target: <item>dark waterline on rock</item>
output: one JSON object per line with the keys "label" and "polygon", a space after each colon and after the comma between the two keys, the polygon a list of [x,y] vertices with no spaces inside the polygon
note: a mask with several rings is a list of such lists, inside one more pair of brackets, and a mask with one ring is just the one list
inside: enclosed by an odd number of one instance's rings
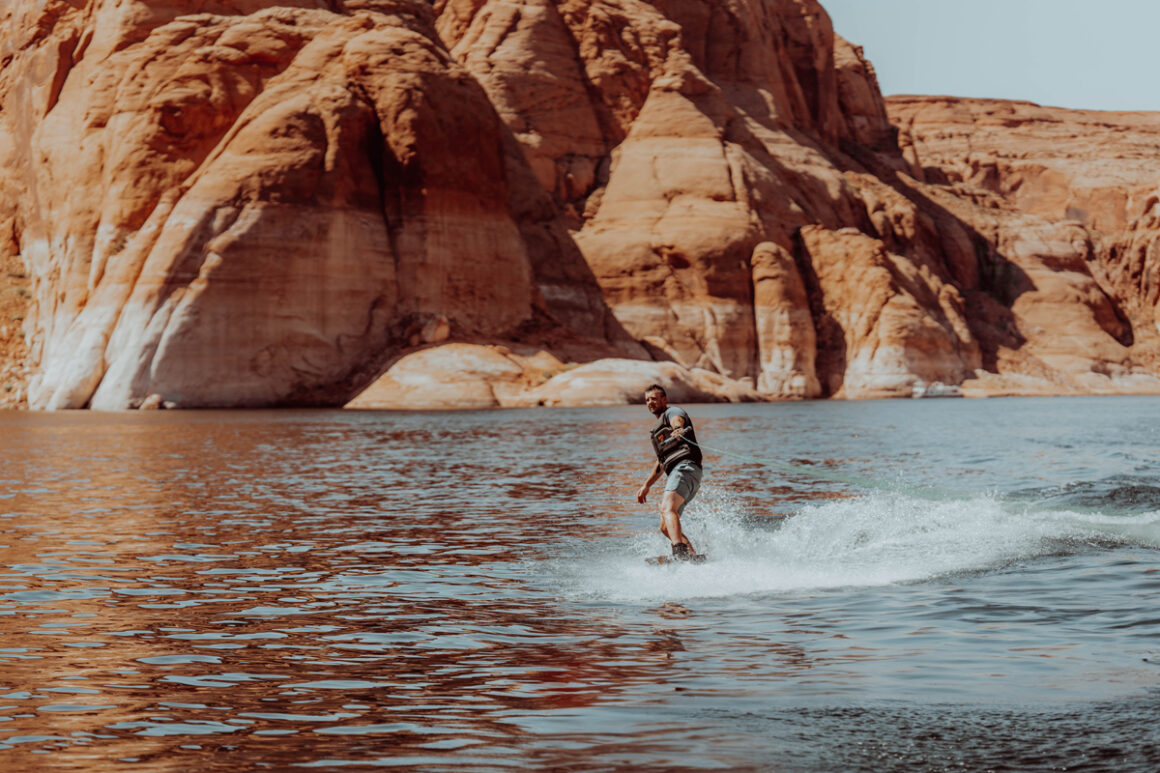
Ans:
{"label": "dark waterline on rock", "polygon": [[[274,769],[394,766],[424,770],[595,769],[916,770],[1154,770],[1160,761],[1160,618],[1152,607],[1160,582],[1160,398],[1052,399],[692,406],[702,442],[739,456],[707,455],[706,487],[686,518],[688,532],[712,560],[701,567],[648,568],[643,559],[666,549],[652,510],[632,498],[649,465],[644,408],[437,413],[290,412],[0,415],[0,747],[15,769]],[[792,464],[791,472],[745,459]]]}

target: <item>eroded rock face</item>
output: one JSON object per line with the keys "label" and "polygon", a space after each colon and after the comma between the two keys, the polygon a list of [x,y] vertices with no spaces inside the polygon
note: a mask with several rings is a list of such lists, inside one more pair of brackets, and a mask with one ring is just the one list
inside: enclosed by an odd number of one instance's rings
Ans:
{"label": "eroded rock face", "polygon": [[[457,64],[438,39],[427,3],[399,2],[280,5],[199,3],[197,15],[181,3],[17,3],[11,22],[24,38],[6,37],[2,93],[4,190],[17,192],[15,209],[8,203],[0,229],[31,271],[35,304],[32,334],[39,371],[30,386],[35,407],[127,408],[153,393],[184,407],[344,403],[434,316],[444,316],[457,334],[505,336],[547,309],[532,257],[551,236],[509,181],[525,165],[479,85]],[[602,337],[608,314],[580,256],[559,250],[542,273],[569,280],[553,300],[566,321]]]}
{"label": "eroded rock face", "polygon": [[0,11],[0,257],[19,268],[29,297],[12,295],[32,348],[0,351],[34,373],[27,393],[34,408],[342,404],[384,374],[356,405],[471,406],[621,402],[640,393],[628,379],[668,377],[719,399],[904,396],[918,383],[964,384],[974,393],[1157,390],[1160,204],[1149,160],[1160,148],[1155,115],[1082,113],[979,100],[884,98],[860,48],[836,36],[817,0],[475,0],[260,3],[18,0]]}
{"label": "eroded rock face", "polygon": [[[881,177],[907,169],[872,69],[858,48],[835,36],[822,8],[810,0],[714,3],[572,2],[449,2],[437,6],[441,33],[484,87],[562,211],[568,213],[577,243],[621,325],[660,356],[755,386],[768,397],[903,395],[921,378],[957,383],[979,364],[979,352],[960,310],[954,282],[978,272],[968,238],[967,255],[948,261],[938,223]],[[823,274],[838,276],[847,258],[824,249],[812,255],[800,233],[816,226],[829,233],[853,225],[912,268],[926,267],[916,313],[951,338],[939,344],[907,327],[845,328],[867,314],[877,317],[899,290],[888,280],[868,301],[858,285],[818,281]],[[867,174],[845,151],[854,148],[871,160],[881,175]],[[847,358],[847,347],[883,352],[868,362]],[[547,71],[557,77],[538,88]],[[560,142],[571,132],[577,143]]]}
{"label": "eroded rock face", "polygon": [[822,393],[816,370],[817,336],[806,287],[794,257],[778,244],[763,242],[756,246],[750,260],[753,269],[754,311],[760,359],[760,375],[756,386],[761,393],[800,398],[814,398]]}
{"label": "eroded rock face", "polygon": [[[617,317],[631,334],[690,365],[704,365],[736,378],[756,376],[755,329],[749,277],[727,277],[725,288],[706,287],[704,274],[718,263],[744,263],[762,234],[731,178],[731,156],[741,156],[725,139],[726,125],[735,111],[729,99],[701,68],[723,68],[721,76],[770,121],[778,117],[835,132],[839,124],[836,99],[823,100],[824,110],[812,110],[805,92],[796,84],[792,61],[762,44],[788,36],[800,37],[811,55],[825,60],[824,48],[815,48],[798,4],[665,4],[584,2],[449,2],[439,5],[440,29],[452,50],[483,85],[524,150],[539,179],[576,231],[576,241],[599,281]],[[748,31],[758,21],[767,28]],[[776,90],[760,93],[761,84]]]}
{"label": "eroded rock face", "polygon": [[[1158,247],[1147,231],[1160,209],[1149,195],[1156,182],[1132,160],[1155,155],[1155,117],[1061,111],[963,100],[891,100],[889,115],[871,66],[858,47],[833,35],[824,11],[814,2],[508,2],[451,0],[438,6],[440,32],[485,89],[563,211],[619,322],[660,356],[753,383],[767,396],[855,396],[908,395],[916,382],[961,383],[989,372],[1045,380],[1041,391],[1137,389],[1152,376],[1153,280],[1145,268]],[[1116,158],[1104,164],[1109,140]]]}
{"label": "eroded rock face", "polygon": [[910,260],[888,252],[884,244],[850,227],[834,232],[814,225],[801,230],[801,240],[817,275],[821,308],[818,315],[824,355],[818,367],[831,395],[892,396],[912,389],[916,381],[958,383],[981,365],[977,347],[964,315],[964,302],[957,289],[931,273],[922,271]]}
{"label": "eroded rock face", "polygon": [[[985,344],[988,374],[978,376],[993,391],[1086,392],[1155,391],[1160,354],[1155,306],[1160,295],[1153,269],[1160,254],[1160,171],[1145,160],[1160,157],[1160,113],[1124,113],[1066,110],[1019,102],[931,97],[893,97],[887,102],[891,118],[899,127],[915,175],[929,181],[923,188],[988,244],[982,266],[989,288],[988,307],[971,314]],[[1017,377],[1005,388],[1003,376]]]}
{"label": "eroded rock face", "polygon": [[24,322],[29,312],[31,295],[29,288],[30,282],[24,267],[16,254],[0,252],[0,408],[27,408],[26,385],[28,381],[30,365],[24,331]]}

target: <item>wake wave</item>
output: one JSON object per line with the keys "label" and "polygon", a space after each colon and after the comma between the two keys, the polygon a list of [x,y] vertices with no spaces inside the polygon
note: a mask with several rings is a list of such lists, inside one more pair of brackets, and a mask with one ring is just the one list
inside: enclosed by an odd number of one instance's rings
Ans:
{"label": "wake wave", "polygon": [[682,521],[694,544],[711,559],[703,565],[646,566],[644,558],[668,552],[668,541],[656,534],[643,534],[603,546],[602,553],[579,560],[565,560],[558,568],[570,589],[585,596],[615,600],[660,600],[882,585],[923,581],[957,573],[990,571],[1039,557],[1069,555],[1120,545],[1133,545],[1160,549],[1160,512],[1124,516],[1017,505],[992,497],[935,502],[899,494],[876,493],[867,496],[807,506],[777,527],[758,525],[727,501],[706,502],[691,510]]}

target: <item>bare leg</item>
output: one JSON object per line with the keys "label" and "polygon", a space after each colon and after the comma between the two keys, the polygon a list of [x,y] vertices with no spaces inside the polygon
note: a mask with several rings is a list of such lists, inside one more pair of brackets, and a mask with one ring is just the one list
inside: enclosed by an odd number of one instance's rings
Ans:
{"label": "bare leg", "polygon": [[691,543],[683,533],[681,527],[679,509],[685,502],[684,498],[674,491],[665,491],[660,506],[660,530],[674,544],[684,544],[688,546],[691,553],[696,553]]}

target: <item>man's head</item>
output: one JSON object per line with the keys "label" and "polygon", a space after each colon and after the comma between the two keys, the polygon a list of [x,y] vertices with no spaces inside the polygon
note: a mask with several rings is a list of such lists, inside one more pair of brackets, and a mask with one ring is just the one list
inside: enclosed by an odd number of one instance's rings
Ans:
{"label": "man's head", "polygon": [[658,384],[652,384],[644,392],[645,404],[649,411],[655,415],[659,416],[667,407],[667,395],[664,388]]}

